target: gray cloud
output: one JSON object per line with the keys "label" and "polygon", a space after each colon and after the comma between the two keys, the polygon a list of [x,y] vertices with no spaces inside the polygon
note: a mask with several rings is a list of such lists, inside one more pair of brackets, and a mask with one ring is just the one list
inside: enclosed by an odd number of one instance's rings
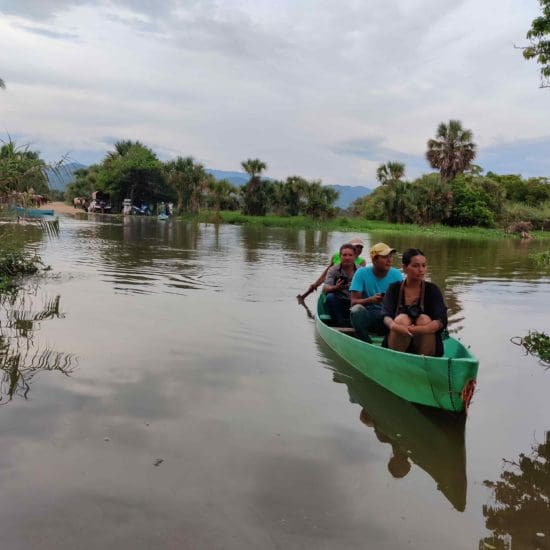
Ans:
{"label": "gray cloud", "polygon": [[[100,159],[105,152],[106,136],[137,138],[164,154],[191,154],[213,168],[237,169],[242,158],[257,156],[265,159],[274,178],[296,173],[328,183],[373,184],[376,164],[393,158],[407,163],[409,178],[428,169],[423,157],[426,142],[441,121],[458,118],[472,130],[481,150],[495,144],[537,139],[546,134],[547,93],[539,91],[536,67],[525,62],[511,44],[521,41],[537,8],[490,0],[482,5],[471,0],[417,0],[409,2],[349,2],[336,7],[330,0],[273,3],[268,2],[174,1],[154,5],[141,0],[93,2],[59,0],[52,2],[25,1],[2,4],[0,30],[15,46],[0,59],[7,90],[2,92],[3,126],[13,134],[19,133],[51,156],[69,151]],[[68,50],[59,51],[59,39],[73,40],[78,37]]]}

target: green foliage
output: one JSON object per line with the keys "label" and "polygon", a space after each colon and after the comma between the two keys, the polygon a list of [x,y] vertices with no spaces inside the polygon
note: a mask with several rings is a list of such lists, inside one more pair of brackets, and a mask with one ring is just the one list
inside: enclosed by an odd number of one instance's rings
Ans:
{"label": "green foliage", "polygon": [[108,153],[104,160],[97,169],[97,184],[98,188],[110,194],[112,201],[116,204],[121,204],[124,198],[129,198],[134,202],[151,202],[169,200],[172,196],[165,182],[162,164],[152,150],[138,142],[123,141],[115,143],[115,151]]}
{"label": "green foliage", "polygon": [[1,141],[2,145],[0,148],[0,192],[6,194],[13,192],[28,192],[38,194],[47,194],[49,189],[47,179],[44,171],[46,167],[46,163],[41,159],[39,153],[31,150],[28,146],[19,146],[10,138],[6,141]]}
{"label": "green foliage", "polygon": [[541,77],[541,86],[544,87],[550,85],[550,0],[539,0],[542,12],[542,15],[534,19],[530,29],[527,33],[527,37],[530,41],[531,45],[523,49],[523,55],[525,59],[535,59],[538,64],[541,65],[540,71]]}
{"label": "green foliage", "polygon": [[268,184],[260,179],[260,174],[267,169],[267,164],[259,159],[248,159],[241,163],[242,168],[249,174],[250,178],[247,184],[242,187],[241,191],[243,198],[243,213],[248,215],[257,216],[262,216],[266,214],[268,206],[269,196]]}
{"label": "green foliage", "polygon": [[74,198],[82,198],[91,199],[92,193],[97,190],[99,190],[97,178],[99,167],[98,165],[92,165],[87,168],[79,169],[74,172],[75,177],[75,181],[66,186],[65,199],[67,202],[72,203]]}
{"label": "green foliage", "polygon": [[529,257],[531,259],[539,266],[541,267],[550,268],[550,250],[548,251],[530,254]]}
{"label": "green foliage", "polygon": [[207,185],[209,194],[207,199],[209,206],[213,206],[216,212],[222,210],[236,210],[239,205],[237,195],[237,189],[226,180],[215,180],[214,178],[210,178]]}
{"label": "green foliage", "polygon": [[196,213],[199,211],[203,193],[211,180],[201,164],[194,161],[193,157],[184,157],[179,156],[174,160],[169,162],[164,165],[164,171],[168,184],[177,197],[177,204],[176,209],[177,213]]}
{"label": "green foliage", "polygon": [[451,182],[451,186],[453,198],[453,206],[447,223],[452,226],[470,226],[477,225],[483,227],[495,227],[495,213],[490,209],[494,199],[485,188],[483,183],[476,181],[480,178],[472,178],[467,176],[457,178]]}
{"label": "green foliage", "polygon": [[533,228],[539,230],[546,230],[550,229],[550,201],[547,201],[538,207],[529,206],[524,203],[514,203],[510,202],[505,204],[503,210],[502,223],[505,228],[517,222],[523,222],[530,223]]}
{"label": "green foliage", "polygon": [[431,167],[439,170],[442,180],[447,182],[452,180],[458,175],[471,168],[471,164],[476,155],[476,146],[472,141],[473,135],[470,130],[463,129],[460,121],[456,120],[450,120],[448,124],[441,123],[437,130],[436,139],[430,139],[427,144],[428,149],[426,157]]}
{"label": "green foliage", "polygon": [[38,256],[31,254],[19,246],[7,240],[0,241],[0,291],[14,287],[14,278],[18,276],[34,274],[38,271],[42,264]]}
{"label": "green foliage", "polygon": [[405,164],[399,162],[393,161],[389,161],[388,163],[382,164],[378,167],[376,176],[378,181],[383,185],[389,183],[401,180],[404,176],[405,172]]}

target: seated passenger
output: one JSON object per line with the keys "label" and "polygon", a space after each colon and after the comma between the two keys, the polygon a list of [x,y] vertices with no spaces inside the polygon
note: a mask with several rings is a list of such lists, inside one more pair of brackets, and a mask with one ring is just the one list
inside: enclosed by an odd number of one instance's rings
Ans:
{"label": "seated passenger", "polygon": [[447,327],[447,308],[440,290],[435,284],[424,280],[426,271],[426,259],[422,251],[418,249],[412,248],[405,251],[402,258],[403,268],[406,278],[402,283],[394,283],[388,289],[383,302],[382,309],[385,324],[389,331],[383,345],[391,349],[430,356],[443,356],[442,331]]}
{"label": "seated passenger", "polygon": [[351,295],[351,322],[359,338],[367,342],[371,342],[370,333],[381,335],[385,334],[381,304],[385,293],[390,284],[402,280],[402,276],[398,269],[392,267],[392,262],[396,250],[383,243],[377,243],[371,248],[370,253],[372,264],[357,270],[350,287]]}
{"label": "seated passenger", "polygon": [[[324,270],[315,282],[310,285],[305,293],[297,295],[297,299],[299,303],[303,303],[306,297],[313,292],[325,281],[330,268],[340,263],[340,253],[336,251],[331,258],[331,262]],[[353,245],[356,254],[355,263],[358,267],[366,265],[366,262],[360,255],[364,247],[363,241],[358,237],[352,237],[347,244]]]}
{"label": "seated passenger", "polygon": [[326,294],[326,308],[336,326],[349,326],[350,322],[350,302],[349,285],[357,269],[355,264],[356,254],[353,244],[345,244],[340,247],[339,256],[341,263],[331,267],[328,272],[322,291]]}

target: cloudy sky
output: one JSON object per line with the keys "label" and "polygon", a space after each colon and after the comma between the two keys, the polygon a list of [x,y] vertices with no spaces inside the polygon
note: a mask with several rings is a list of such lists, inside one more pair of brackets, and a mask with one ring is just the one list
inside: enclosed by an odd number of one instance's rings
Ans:
{"label": "cloudy sky", "polygon": [[87,164],[99,161],[118,139],[137,139],[154,149],[162,160],[190,154],[210,168],[240,171],[240,161],[256,156],[268,163],[268,176],[280,178],[295,174],[332,183],[374,186],[376,166],[390,159],[405,162],[410,179],[429,170],[424,158],[425,146],[441,121],[457,118],[472,131],[479,148],[478,163],[488,171],[550,176],[550,89],[540,89],[537,64],[525,61],[514,45],[521,45],[533,18],[540,14],[538,0],[227,0],[94,0],[0,0],[0,75],[7,87],[0,94],[0,132],[41,151],[49,162],[69,153],[71,159]]}

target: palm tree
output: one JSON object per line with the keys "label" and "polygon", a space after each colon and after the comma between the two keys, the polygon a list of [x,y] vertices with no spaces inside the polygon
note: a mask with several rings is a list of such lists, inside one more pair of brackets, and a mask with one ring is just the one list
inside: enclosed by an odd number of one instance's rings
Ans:
{"label": "palm tree", "polygon": [[250,180],[243,189],[244,199],[244,206],[243,210],[245,214],[261,216],[265,215],[267,208],[267,194],[263,188],[260,176],[263,171],[267,169],[267,164],[259,159],[248,159],[241,163],[242,168],[249,174]]}
{"label": "palm tree", "polygon": [[406,164],[394,161],[389,161],[388,163],[382,164],[378,167],[376,176],[379,182],[383,185],[395,181],[399,181],[404,177],[405,171],[405,165]]}
{"label": "palm tree", "polygon": [[235,187],[228,181],[224,179],[220,180],[217,180],[210,176],[208,183],[208,189],[211,195],[214,204],[215,210],[218,214],[220,211],[222,206],[230,203],[232,195],[234,195],[236,191]]}
{"label": "palm tree", "polygon": [[448,124],[442,123],[438,126],[436,139],[430,139],[427,144],[428,148],[426,157],[431,167],[439,170],[442,180],[447,182],[452,180],[458,175],[471,168],[471,164],[476,155],[476,145],[472,142],[473,136],[471,130],[463,129],[461,122],[458,120],[450,120]]}
{"label": "palm tree", "polygon": [[177,207],[178,214],[184,211],[195,213],[199,211],[201,198],[208,179],[208,175],[201,164],[195,162],[193,157],[184,157],[179,156],[174,160],[166,163],[165,168],[168,183],[175,189],[178,198]]}

